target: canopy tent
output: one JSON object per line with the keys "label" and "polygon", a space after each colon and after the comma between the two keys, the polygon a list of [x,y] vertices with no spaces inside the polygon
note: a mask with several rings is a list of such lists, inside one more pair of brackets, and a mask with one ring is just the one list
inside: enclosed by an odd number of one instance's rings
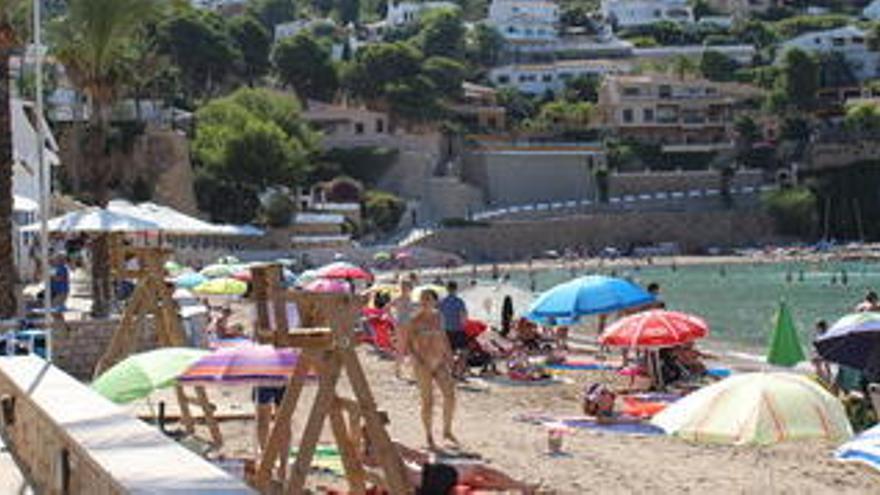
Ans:
{"label": "canopy tent", "polygon": [[36,201],[22,195],[14,194],[13,197],[13,211],[32,212],[37,212],[39,209],[39,203]]}
{"label": "canopy tent", "polygon": [[151,221],[160,226],[159,231],[170,234],[211,235],[231,235],[228,230],[221,226],[212,224],[191,216],[187,215],[172,208],[149,202],[141,203],[136,205],[124,200],[114,200],[109,202],[107,209],[111,211],[118,212]]}
{"label": "canopy tent", "polygon": [[524,312],[534,300],[535,296],[530,292],[511,284],[501,283],[502,284],[481,285],[465,288],[460,292],[460,296],[467,304],[469,316],[485,321],[497,326],[501,325],[504,298],[509,296],[515,311]]}
{"label": "canopy tent", "polygon": [[[155,231],[159,229],[159,225],[151,221],[121,213],[99,208],[92,207],[72,212],[49,220],[48,227],[49,232],[63,233],[137,232]],[[35,223],[21,228],[21,232],[38,232],[41,224]]]}
{"label": "canopy tent", "polygon": [[702,443],[749,444],[767,445],[784,441],[808,439],[823,439],[838,443],[852,437],[852,430],[842,403],[818,384],[805,376],[783,372],[769,373],[750,373],[733,376],[694,392],[671,405],[652,419],[652,423],[668,433],[690,441]]}

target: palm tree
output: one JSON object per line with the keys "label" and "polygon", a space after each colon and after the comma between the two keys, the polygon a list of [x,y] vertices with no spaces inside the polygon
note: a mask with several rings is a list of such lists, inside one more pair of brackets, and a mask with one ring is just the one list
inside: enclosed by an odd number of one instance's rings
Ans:
{"label": "palm tree", "polygon": [[12,229],[13,203],[13,144],[11,124],[9,63],[13,52],[21,46],[20,38],[22,14],[27,3],[22,0],[0,0],[0,164],[0,228],[0,318],[14,317],[17,310],[17,291],[18,279],[14,256],[14,241]]}
{"label": "palm tree", "polygon": [[[54,55],[64,66],[68,76],[77,88],[87,97],[89,113],[83,139],[86,168],[82,174],[90,201],[105,208],[110,199],[111,185],[117,175],[117,165],[110,142],[111,107],[120,95],[129,87],[140,68],[136,66],[138,41],[144,33],[148,21],[161,11],[165,0],[69,0],[67,14],[56,22],[52,29]],[[92,279],[93,301],[92,313],[97,317],[108,314],[111,297],[111,286],[109,261],[109,243],[106,235],[96,236],[92,246]]]}

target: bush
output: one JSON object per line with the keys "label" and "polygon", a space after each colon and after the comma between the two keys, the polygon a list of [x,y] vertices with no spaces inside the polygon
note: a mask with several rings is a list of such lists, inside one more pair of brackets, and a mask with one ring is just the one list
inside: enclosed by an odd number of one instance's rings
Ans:
{"label": "bush", "polygon": [[321,156],[321,161],[325,163],[320,172],[324,176],[315,178],[319,180],[328,180],[334,176],[343,175],[351,177],[368,186],[374,186],[397,159],[398,150],[394,149],[377,147],[357,147],[353,148],[335,148],[328,150]]}
{"label": "bush", "polygon": [[291,200],[287,194],[281,193],[274,193],[268,199],[264,207],[264,215],[265,221],[268,226],[277,228],[290,226],[291,218],[295,211],[295,203]]}
{"label": "bush", "polygon": [[817,206],[817,200],[815,194],[809,189],[804,187],[783,189],[766,193],[762,199],[763,204],[769,214],[773,217],[776,228],[779,234],[804,238],[812,238],[816,232]]}
{"label": "bush", "polygon": [[391,193],[375,190],[366,191],[365,198],[365,214],[367,222],[381,232],[389,232],[394,230],[398,225],[402,216],[406,210],[406,205],[405,201]]}

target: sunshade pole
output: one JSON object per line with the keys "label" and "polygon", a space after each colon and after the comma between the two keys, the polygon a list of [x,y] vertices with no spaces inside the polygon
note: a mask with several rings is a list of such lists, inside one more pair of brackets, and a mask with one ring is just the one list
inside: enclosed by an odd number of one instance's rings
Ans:
{"label": "sunshade pole", "polygon": [[43,268],[42,272],[44,313],[46,337],[46,360],[52,362],[53,328],[51,321],[52,301],[49,256],[49,240],[48,223],[50,211],[49,205],[51,193],[51,179],[45,158],[45,141],[43,87],[43,56],[41,14],[41,0],[33,0],[33,30],[35,54],[35,105],[37,140],[37,153],[40,183],[40,212],[41,220],[40,225],[41,253]]}

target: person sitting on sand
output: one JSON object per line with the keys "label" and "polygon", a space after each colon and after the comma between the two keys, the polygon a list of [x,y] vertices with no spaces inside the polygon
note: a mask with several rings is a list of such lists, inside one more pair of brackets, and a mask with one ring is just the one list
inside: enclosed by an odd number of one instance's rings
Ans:
{"label": "person sitting on sand", "polygon": [[213,320],[208,331],[214,334],[217,339],[231,339],[244,337],[244,332],[241,325],[230,325],[229,320],[232,314],[231,307],[225,306],[220,309],[220,314],[217,318]]}
{"label": "person sitting on sand", "polygon": [[880,298],[876,292],[872,290],[867,293],[863,301],[856,306],[855,311],[858,312],[880,312]]}
{"label": "person sitting on sand", "polygon": [[585,388],[582,406],[584,415],[593,418],[596,422],[601,424],[616,423],[626,423],[637,422],[638,418],[633,418],[621,415],[615,412],[616,394],[609,389],[605,384],[599,383],[593,383]]}
{"label": "person sitting on sand", "polygon": [[[815,340],[814,345],[811,355],[811,361],[814,367],[817,377],[825,384],[833,385],[833,377],[829,363],[820,356],[815,346]],[[823,335],[828,329],[828,323],[824,320],[820,319],[815,324],[815,335],[814,339],[817,339]]]}
{"label": "person sitting on sand", "polygon": [[459,443],[452,432],[452,426],[455,408],[455,380],[452,374],[454,363],[454,356],[448,339],[442,325],[442,317],[437,309],[438,295],[432,290],[428,289],[421,292],[419,310],[409,323],[405,331],[408,337],[408,350],[412,360],[420,394],[421,416],[428,446],[432,449],[436,448],[432,431],[433,417],[433,386],[435,382],[442,393],[443,406],[443,432],[444,438],[454,443]]}

